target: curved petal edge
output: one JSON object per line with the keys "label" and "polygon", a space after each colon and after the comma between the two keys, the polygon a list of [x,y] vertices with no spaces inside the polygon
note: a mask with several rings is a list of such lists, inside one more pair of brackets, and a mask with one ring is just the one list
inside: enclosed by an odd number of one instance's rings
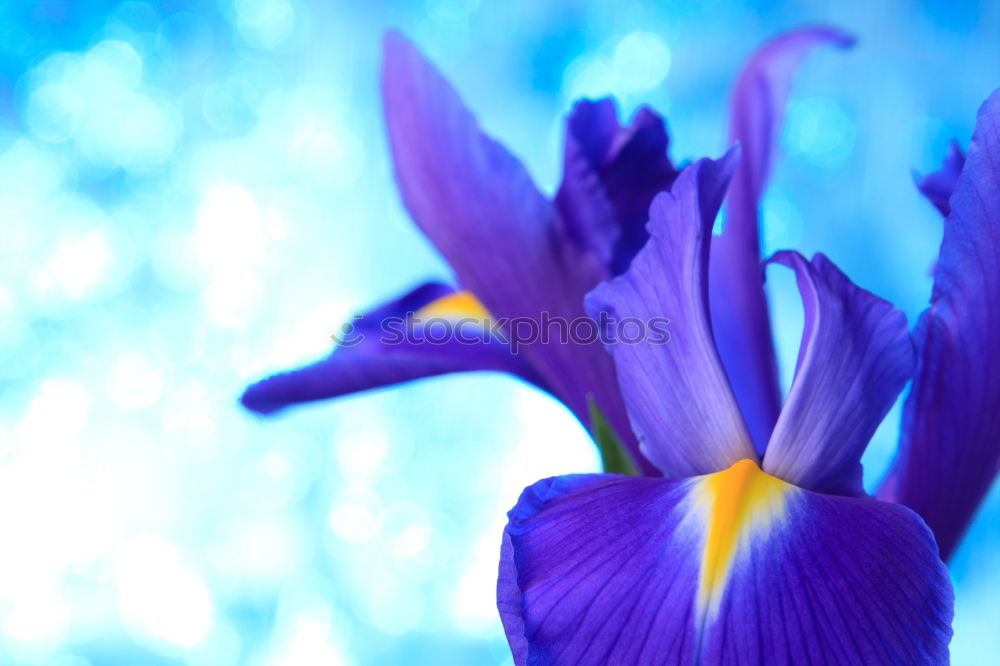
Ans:
{"label": "curved petal edge", "polygon": [[905,315],[885,300],[853,284],[828,258],[818,253],[810,262],[797,252],[782,251],[769,260],[795,270],[804,309],[804,326],[794,380],[764,455],[763,469],[799,486],[821,492],[850,495],[863,495],[861,457],[873,434],[914,372],[915,353]]}

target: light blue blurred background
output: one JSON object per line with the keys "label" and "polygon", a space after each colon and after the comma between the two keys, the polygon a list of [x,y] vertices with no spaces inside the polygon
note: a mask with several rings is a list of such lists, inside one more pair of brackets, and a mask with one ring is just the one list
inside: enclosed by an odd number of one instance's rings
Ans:
{"label": "light blue blurred background", "polygon": [[[347,314],[429,278],[448,278],[448,269],[403,213],[391,179],[377,91],[380,33],[392,25],[410,35],[455,83],[486,127],[521,156],[550,192],[560,172],[561,117],[577,96],[615,94],[626,113],[646,102],[668,115],[674,160],[720,154],[725,145],[728,93],[745,56],[766,37],[803,22],[830,21],[860,36],[853,53],[818,52],[800,71],[782,142],[784,150],[764,205],[766,247],[826,252],[858,282],[901,305],[912,319],[925,306],[941,227],[939,215],[914,192],[909,169],[932,169],[952,136],[967,143],[977,106],[1000,81],[1000,4],[935,2],[794,2],[565,2],[442,0],[349,3],[318,0],[6,1],[0,14],[0,663],[96,666],[116,664],[218,666],[510,664],[492,600],[503,515],[522,487],[545,475],[597,469],[589,438],[559,404],[508,377],[460,375],[298,410],[264,422],[237,409],[242,384],[269,371],[318,357]],[[1000,499],[995,492],[952,565],[958,595],[954,663],[1000,664]],[[770,283],[786,379],[801,330],[801,313],[789,277],[774,269]],[[866,458],[868,482],[876,480],[895,451],[899,411],[891,414]]]}

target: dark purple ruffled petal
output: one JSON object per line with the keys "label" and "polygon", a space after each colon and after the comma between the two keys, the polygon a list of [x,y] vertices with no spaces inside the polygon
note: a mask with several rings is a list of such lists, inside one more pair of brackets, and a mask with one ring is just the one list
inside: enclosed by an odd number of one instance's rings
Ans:
{"label": "dark purple ruffled petal", "polygon": [[888,302],[854,284],[821,253],[809,261],[795,251],[778,252],[771,260],[795,270],[804,309],[804,329],[799,351],[795,377],[763,458],[763,470],[801,487],[820,492],[847,495],[863,495],[861,456],[872,436],[914,371],[915,355],[905,315]]}
{"label": "dark purple ruffled petal", "polygon": [[[337,348],[326,358],[305,367],[271,376],[247,387],[240,401],[247,409],[262,414],[269,414],[293,405],[326,399],[452,372],[486,370],[510,373],[541,387],[545,386],[525,360],[512,353],[506,341],[491,337],[479,324],[452,324],[441,321],[424,324],[413,322],[403,323],[409,316],[431,303],[454,292],[453,288],[437,283],[428,283],[356,319],[344,345]],[[461,326],[461,335],[447,335],[446,326]]]}
{"label": "dark purple ruffled petal", "polygon": [[518,666],[633,664],[740,664],[947,664],[953,601],[950,581],[928,528],[907,508],[874,500],[825,495],[801,489],[767,475],[747,459],[717,474],[680,480],[649,479],[603,475],[561,477],[543,480],[526,489],[511,513],[504,537],[498,605]]}
{"label": "dark purple ruffled petal", "polygon": [[965,165],[952,196],[937,266],[930,308],[923,313],[916,329],[919,362],[916,378],[906,403],[900,455],[879,495],[908,505],[923,517],[934,533],[945,559],[952,553],[1000,468],[1000,91],[996,92],[981,106]]}
{"label": "dark purple ruffled petal", "polygon": [[581,100],[574,107],[567,124],[563,182],[556,196],[556,202],[573,234],[595,250],[614,275],[622,273],[648,237],[645,227],[650,203],[659,192],[669,189],[678,173],[668,158],[669,138],[662,118],[647,107],[639,108],[628,127],[619,126],[614,101],[606,98],[597,101]]}
{"label": "dark purple ruffled petal", "polygon": [[621,130],[613,101],[608,98],[598,101],[582,100],[577,102],[568,120],[565,138],[563,178],[554,200],[566,229],[565,233],[582,247],[592,252],[609,271],[614,260],[617,244],[622,232],[615,208],[600,178],[600,170],[617,134]]}
{"label": "dark purple ruffled petal", "polygon": [[501,145],[483,133],[452,87],[403,36],[393,33],[386,35],[382,84],[384,108],[396,174],[404,203],[415,221],[451,265],[462,287],[472,292],[497,319],[518,319],[527,338],[518,349],[551,389],[586,425],[590,425],[590,401],[594,401],[645,473],[656,471],[639,453],[628,424],[611,361],[600,345],[584,339],[568,340],[531,334],[530,328],[555,319],[569,324],[584,319],[583,296],[607,275],[607,268],[589,248],[582,248],[570,235],[555,206],[538,191],[524,167]]}
{"label": "dark purple ruffled petal", "polygon": [[914,173],[914,180],[920,192],[946,217],[950,212],[950,206],[949,201],[957,183],[965,162],[965,156],[957,142],[952,141],[940,168],[921,177]]}
{"label": "dark purple ruffled petal", "polygon": [[[670,192],[658,195],[650,209],[650,240],[636,256],[627,272],[599,286],[588,297],[586,306],[595,320],[605,316],[611,323],[634,319],[646,327],[647,335],[639,342],[618,341],[609,343],[628,410],[643,453],[668,477],[688,476],[718,470],[738,460],[756,456],[714,346],[707,308],[708,254],[714,220],[738,157],[735,149],[719,161],[701,160],[683,171]],[[651,339],[658,321],[668,320],[669,338]]]}
{"label": "dark purple ruffled petal", "polygon": [[800,61],[815,47],[826,44],[844,47],[853,43],[853,37],[834,29],[819,27],[793,31],[773,39],[755,54],[741,73],[733,95],[730,138],[742,146],[743,157],[734,177],[726,209],[726,220],[721,236],[715,241],[711,259],[711,302],[713,327],[720,354],[757,449],[762,452],[779,413],[781,399],[761,266],[758,220],[759,202],[768,178],[793,74]]}

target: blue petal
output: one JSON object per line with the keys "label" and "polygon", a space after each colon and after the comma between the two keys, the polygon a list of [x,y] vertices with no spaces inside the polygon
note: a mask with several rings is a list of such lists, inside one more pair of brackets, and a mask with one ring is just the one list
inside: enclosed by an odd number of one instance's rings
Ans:
{"label": "blue petal", "polygon": [[720,473],[680,480],[593,475],[545,479],[526,489],[511,513],[505,536],[498,604],[518,665],[691,664],[843,664],[947,664],[954,598],[948,575],[927,527],[907,508],[872,500],[825,495],[799,489],[762,472],[747,459]]}
{"label": "blue petal", "polygon": [[950,145],[940,168],[921,177],[915,176],[916,184],[921,193],[946,217],[950,214],[950,198],[957,184],[959,176],[964,166],[965,157],[959,145],[953,141]]}
{"label": "blue petal", "polygon": [[804,308],[804,328],[794,380],[766,450],[763,463],[765,471],[800,486],[821,492],[859,495],[863,493],[860,457],[875,431],[913,373],[915,354],[904,314],[884,300],[854,285],[837,267],[820,253],[810,262],[797,253],[788,251],[776,254],[773,260],[795,270]]}
{"label": "blue petal", "polygon": [[555,200],[574,236],[593,249],[608,266],[611,273],[617,275],[624,271],[648,237],[645,227],[651,202],[659,192],[669,189],[678,173],[667,156],[669,140],[662,118],[647,107],[639,108],[628,127],[619,126],[614,101],[607,98],[596,101],[580,100],[574,107],[567,124],[563,180]]}
{"label": "blue petal", "polygon": [[736,161],[736,150],[718,162],[705,159],[683,170],[670,193],[659,194],[651,207],[650,240],[635,258],[627,272],[595,289],[587,299],[588,310],[598,320],[606,313],[610,324],[634,319],[653,331],[656,319],[668,319],[669,339],[653,340],[647,337],[637,342],[611,341],[608,347],[614,357],[621,388],[643,453],[667,476],[685,476],[717,470],[743,458],[756,456],[715,349],[707,310],[707,262],[712,225]]}
{"label": "blue petal", "polygon": [[919,368],[904,409],[904,428],[900,455],[879,495],[911,506],[931,527],[946,558],[952,553],[1000,468],[1000,238],[1000,91],[994,92],[981,107],[965,164],[952,195],[937,267],[930,309],[923,313],[917,328]]}
{"label": "blue petal", "polygon": [[[378,307],[356,319],[348,343],[335,349],[328,357],[304,367],[271,376],[248,387],[241,398],[244,407],[261,414],[269,414],[293,405],[336,397],[422,378],[460,371],[490,370],[510,373],[544,389],[544,383],[521,357],[513,354],[505,341],[490,336],[484,329],[474,324],[462,326],[461,336],[444,336],[443,322],[422,325],[413,321],[406,325],[407,337],[398,336],[403,329],[400,323],[418,310],[454,293],[454,289],[438,283],[426,283],[399,298]],[[388,318],[396,318],[391,328],[382,326]]]}
{"label": "blue petal", "polygon": [[[382,91],[389,140],[402,199],[414,220],[451,265],[461,286],[473,293],[494,316],[540,327],[545,318],[569,323],[587,318],[582,304],[585,294],[607,276],[607,266],[589,249],[581,246],[569,235],[556,207],[540,193],[523,165],[501,145],[481,131],[476,120],[443,76],[404,37],[392,32],[385,37]],[[627,446],[637,465],[648,474],[656,471],[640,454],[628,424],[611,360],[600,345],[585,341],[552,340],[547,336],[533,335],[519,349],[550,390],[590,427],[590,403],[595,403]]]}
{"label": "blue petal", "polygon": [[721,235],[714,243],[711,259],[711,302],[713,327],[720,355],[758,451],[762,452],[778,416],[781,400],[767,305],[763,288],[758,223],[759,202],[770,172],[784,108],[791,86],[792,77],[800,61],[815,47],[826,44],[843,47],[853,43],[853,38],[838,30],[819,27],[791,31],[772,40],[755,53],[739,77],[733,96],[730,137],[742,147],[743,157],[734,177],[727,205],[725,226]]}
{"label": "blue petal", "polygon": [[610,268],[621,232],[615,209],[600,178],[600,169],[612,146],[615,136],[620,130],[613,101],[605,98],[597,102],[582,100],[575,105],[567,123],[564,151],[564,168],[562,182],[555,196],[555,202],[566,228],[565,233],[581,246],[594,253],[602,264]]}

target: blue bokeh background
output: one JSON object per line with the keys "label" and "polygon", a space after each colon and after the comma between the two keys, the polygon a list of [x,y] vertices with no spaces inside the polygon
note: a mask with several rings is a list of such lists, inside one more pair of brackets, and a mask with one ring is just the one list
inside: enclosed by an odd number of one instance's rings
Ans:
{"label": "blue bokeh background", "polygon": [[[597,459],[585,433],[558,403],[509,378],[487,375],[447,377],[295,411],[265,422],[241,412],[235,401],[244,383],[270,371],[318,357],[346,315],[428,278],[449,278],[448,269],[407,219],[393,187],[377,91],[380,34],[396,26],[412,37],[455,83],[486,128],[520,155],[548,192],[560,171],[561,120],[574,97],[614,94],[625,114],[647,102],[668,116],[675,161],[723,151],[729,89],[747,54],[770,35],[805,22],[830,21],[860,36],[856,50],[816,53],[800,70],[782,139],[783,151],[764,205],[765,249],[824,250],[860,284],[898,303],[913,320],[926,303],[942,222],[912,187],[910,170],[933,168],[952,137],[967,143],[977,106],[1000,81],[1000,3],[939,1],[571,2],[444,0],[351,3],[325,0],[6,1],[0,13],[0,663],[93,666],[120,664],[218,666],[511,664],[492,601],[503,516],[522,487],[545,475],[597,469]],[[951,567],[958,591],[954,664],[1000,664],[1000,498],[994,492]],[[790,277],[773,268],[768,277],[786,382],[801,330],[801,313]],[[889,416],[866,457],[866,481],[876,482],[896,449],[899,409]]]}

